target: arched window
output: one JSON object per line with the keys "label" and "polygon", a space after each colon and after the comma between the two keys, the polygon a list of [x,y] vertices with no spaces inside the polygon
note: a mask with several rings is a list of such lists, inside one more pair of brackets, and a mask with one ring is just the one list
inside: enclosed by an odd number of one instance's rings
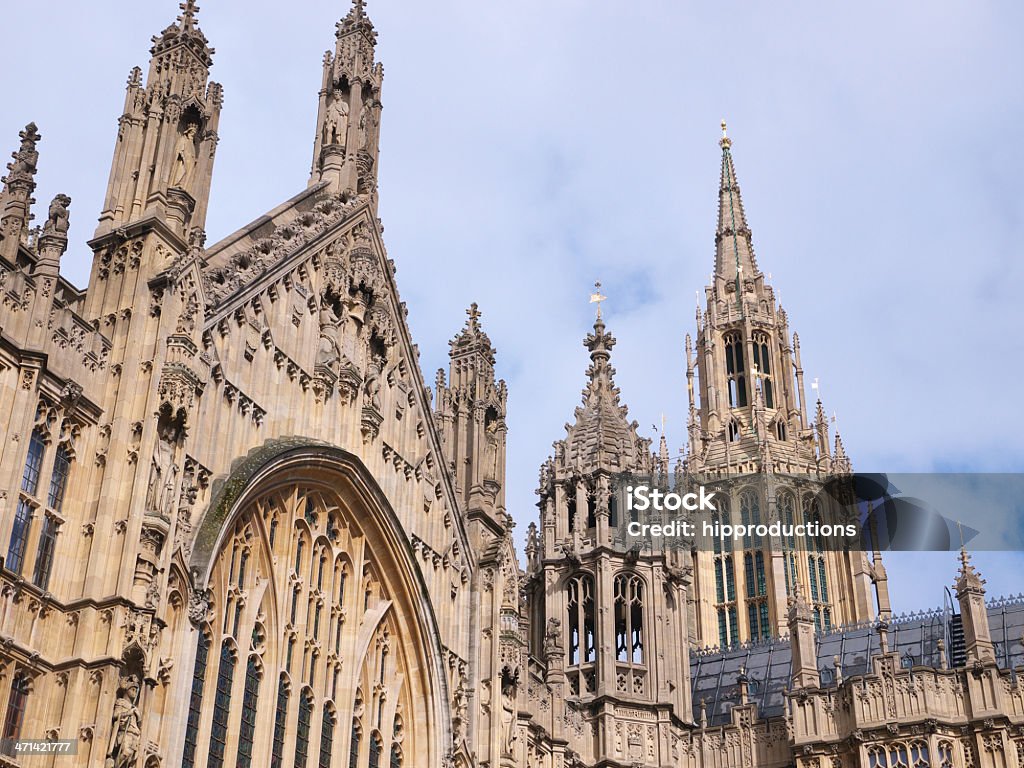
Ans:
{"label": "arched window", "polygon": [[772,367],[770,357],[770,339],[768,335],[763,333],[754,333],[752,351],[755,374],[760,381],[764,403],[767,408],[774,408],[774,400],[772,382]]}
{"label": "arched window", "polygon": [[[953,755],[953,746],[951,742],[947,741],[940,741],[938,745],[938,755],[939,763],[938,768],[954,768]],[[1019,746],[1017,751],[1020,751]]]}
{"label": "arched window", "polygon": [[380,768],[380,760],[383,747],[381,738],[378,733],[373,733],[370,740],[369,751],[368,768]]}
{"label": "arched window", "polygon": [[586,574],[578,574],[570,579],[568,587],[569,638],[568,661],[570,667],[595,661],[596,653],[594,594],[593,578]]}
{"label": "arched window", "polygon": [[12,681],[7,704],[2,737],[3,753],[8,756],[15,757],[14,742],[20,738],[25,715],[29,690],[29,679],[25,672],[17,672]]}
{"label": "arched window", "polygon": [[797,562],[795,550],[796,546],[795,526],[798,522],[794,496],[788,492],[781,492],[777,499],[779,517],[784,529],[782,539],[783,550],[782,554],[786,595],[790,596],[794,593],[797,576]]}
{"label": "arched window", "polygon": [[755,532],[751,533],[751,529],[761,524],[759,501],[758,495],[754,491],[746,490],[740,496],[741,525],[748,526],[744,539],[744,546],[748,548],[752,546],[761,547],[763,543],[761,536]]}
{"label": "arched window", "polygon": [[336,718],[334,714],[329,708],[325,707],[323,711],[318,768],[330,768],[333,746],[334,730],[336,722]]}
{"label": "arched window", "polygon": [[258,659],[255,655],[251,655],[248,660],[246,671],[245,684],[238,740],[238,755],[236,765],[240,768],[249,768],[252,762],[253,746],[255,730],[260,682],[260,671]]}
{"label": "arched window", "polygon": [[185,734],[183,761],[183,768],[192,768],[195,763],[199,723],[202,713],[202,704],[205,680],[210,644],[209,636],[205,632],[200,631],[191,689],[188,715]]}
{"label": "arched window", "polygon": [[352,725],[350,740],[349,768],[358,768],[358,761],[361,737],[361,731],[358,721],[354,719]]}
{"label": "arched window", "polygon": [[391,748],[390,763],[390,768],[402,768],[402,755],[400,746],[396,743],[393,743]]}
{"label": "arched window", "polygon": [[636,664],[643,664],[644,629],[643,624],[644,605],[643,582],[637,575],[621,574],[615,578],[614,585],[615,604],[614,609],[616,656],[618,661]]}
{"label": "arched window", "polygon": [[869,768],[889,768],[889,764],[886,750],[884,747],[876,746],[868,749],[868,764]]}
{"label": "arched window", "polygon": [[761,599],[748,602],[748,619],[750,630],[750,640],[767,640],[771,634],[771,629],[769,623],[769,608],[766,600]]}
{"label": "arched window", "polygon": [[70,473],[71,461],[71,455],[66,445],[62,443],[58,447],[56,451],[48,495],[48,506],[59,514],[61,513],[67,485]]}
{"label": "arched window", "polygon": [[[832,616],[830,604],[824,541],[823,537],[808,535],[808,576],[813,614],[817,631],[829,631],[832,627]],[[821,526],[822,518],[818,502],[812,495],[806,495],[803,500],[803,512],[805,521],[810,525]]]}
{"label": "arched window", "polygon": [[248,562],[250,557],[250,554],[248,548],[242,552],[238,574],[237,585],[239,589],[244,589],[246,579]]}
{"label": "arched window", "polygon": [[744,359],[744,345],[739,333],[730,333],[725,336],[726,366],[729,403],[730,407],[745,407],[748,401],[747,396]]}
{"label": "arched window", "polygon": [[37,492],[43,458],[45,450],[45,442],[41,431],[37,429],[31,433],[26,461],[23,472],[21,491],[34,496]]}
{"label": "arched window", "polygon": [[273,738],[271,768],[280,768],[283,764],[285,733],[289,700],[289,690],[286,676],[282,675],[279,681]]}
{"label": "arched window", "polygon": [[24,560],[32,514],[32,505],[27,499],[21,498],[18,503],[13,523],[11,537],[5,564],[8,569],[20,574],[24,564]]}
{"label": "arched window", "polygon": [[930,766],[928,745],[923,741],[915,741],[910,743],[909,747],[910,757],[910,768],[927,768]]}
{"label": "arched window", "polygon": [[296,733],[295,759],[294,764],[295,768],[305,768],[308,759],[309,743],[313,706],[313,695],[309,689],[305,688],[300,695]]}
{"label": "arched window", "polygon": [[209,750],[209,756],[207,764],[209,768],[219,768],[223,765],[227,738],[228,719],[231,705],[231,691],[236,658],[234,650],[229,641],[225,640],[222,644],[218,672]]}
{"label": "arched window", "polygon": [[48,588],[52,567],[56,542],[57,526],[56,520],[47,512],[43,517],[43,522],[40,534],[33,576],[33,582],[43,590]]}

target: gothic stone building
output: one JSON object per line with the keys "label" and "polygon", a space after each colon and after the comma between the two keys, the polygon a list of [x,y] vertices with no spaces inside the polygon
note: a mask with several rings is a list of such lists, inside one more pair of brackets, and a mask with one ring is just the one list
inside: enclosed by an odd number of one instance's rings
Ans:
{"label": "gothic stone building", "polygon": [[[451,346],[449,370],[426,387],[376,215],[382,69],[375,59],[376,34],[360,0],[338,25],[335,50],[325,56],[309,185],[274,209],[212,246],[204,235],[223,89],[208,78],[213,54],[188,0],[177,20],[154,39],[148,72],[131,70],[85,291],[60,276],[68,240],[70,199],[57,195],[42,227],[30,228],[40,132],[26,125],[0,196],[0,543],[0,765],[7,766],[479,768],[785,768],[1015,768],[1024,764],[1024,692],[1018,679],[1024,607],[1016,600],[990,604],[966,552],[956,584],[959,614],[891,617],[879,554],[828,552],[765,539],[703,553],[619,547],[611,478],[622,470],[710,478],[743,476],[720,513],[737,521],[817,519],[813,489],[851,466],[837,434],[833,444],[820,403],[809,413],[797,340],[754,258],[728,140],[723,138],[715,269],[686,359],[690,410],[687,459],[671,471],[664,441],[656,452],[628,418],[610,364],[614,340],[600,316],[585,343],[591,359],[581,407],[541,472],[539,524],[528,531],[525,571],[519,566],[505,504],[506,389],[475,305]],[[74,757],[18,752],[14,739],[70,740]]]}

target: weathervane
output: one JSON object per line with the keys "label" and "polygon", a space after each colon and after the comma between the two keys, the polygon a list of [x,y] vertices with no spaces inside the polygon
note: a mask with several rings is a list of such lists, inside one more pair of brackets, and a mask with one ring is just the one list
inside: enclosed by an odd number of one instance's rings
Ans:
{"label": "weathervane", "polygon": [[600,292],[602,286],[600,281],[595,281],[595,292],[590,295],[589,303],[597,303],[597,320],[601,320],[601,303],[608,298]]}

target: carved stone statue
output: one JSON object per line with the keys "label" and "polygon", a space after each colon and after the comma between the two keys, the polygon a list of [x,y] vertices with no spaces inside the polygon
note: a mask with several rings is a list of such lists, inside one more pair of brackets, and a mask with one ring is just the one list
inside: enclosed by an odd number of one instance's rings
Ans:
{"label": "carved stone statue", "polygon": [[188,123],[184,131],[179,137],[174,150],[174,158],[171,179],[171,186],[189,190],[193,179],[197,158],[195,144],[198,127],[195,123]]}
{"label": "carved stone statue", "polygon": [[349,122],[349,108],[340,90],[335,90],[330,98],[326,111],[323,129],[322,145],[338,145],[345,146]]}
{"label": "carved stone statue", "polygon": [[363,103],[360,114],[359,121],[359,129],[361,137],[360,148],[367,149],[371,147],[374,137],[375,124],[376,124],[374,111],[371,100],[368,100]]}
{"label": "carved stone statue", "polygon": [[491,480],[496,480],[498,476],[497,468],[498,460],[498,451],[497,420],[492,420],[487,425],[485,431],[485,438],[486,442],[485,446],[484,465],[484,479]]}
{"label": "carved stone statue", "polygon": [[546,659],[559,656],[562,650],[562,638],[561,621],[557,618],[553,617],[548,619],[545,629],[543,644],[543,651]]}
{"label": "carved stone statue", "polygon": [[325,298],[321,300],[319,315],[320,337],[317,354],[316,365],[335,370],[340,356],[340,352],[337,339],[338,331],[338,318],[329,301]]}
{"label": "carved stone statue", "polygon": [[21,142],[20,150],[11,154],[13,162],[8,164],[7,168],[10,174],[4,180],[9,183],[18,180],[30,180],[36,172],[39,155],[36,145],[40,138],[36,124],[30,122],[20,134]]}
{"label": "carved stone statue", "polygon": [[380,376],[383,365],[383,361],[376,357],[369,365],[364,386],[366,397],[366,405],[379,412],[382,408],[382,403],[380,395],[381,385]]}
{"label": "carved stone statue", "polygon": [[513,754],[514,744],[516,740],[516,714],[515,710],[516,696],[515,685],[513,681],[503,678],[501,688],[501,708],[502,742],[503,752],[508,755]]}
{"label": "carved stone statue", "polygon": [[173,461],[175,444],[177,439],[177,431],[173,423],[163,422],[159,428],[157,445],[152,458],[149,482],[147,489],[146,507],[147,511],[162,513],[166,511],[168,498],[173,490],[176,468]]}
{"label": "carved stone statue", "polygon": [[135,768],[140,744],[141,732],[141,721],[137,705],[140,691],[140,682],[134,674],[122,679],[113,710],[110,742],[105,761],[105,768]]}
{"label": "carved stone statue", "polygon": [[66,235],[69,229],[69,213],[68,209],[71,203],[71,198],[64,194],[57,194],[49,206],[48,219],[44,227],[44,234],[49,235]]}

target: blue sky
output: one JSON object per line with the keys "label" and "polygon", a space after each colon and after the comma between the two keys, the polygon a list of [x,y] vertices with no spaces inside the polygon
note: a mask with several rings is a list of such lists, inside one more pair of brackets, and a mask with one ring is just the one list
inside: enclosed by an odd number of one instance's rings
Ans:
{"label": "blue sky", "polygon": [[[533,517],[537,470],[577,404],[587,362],[581,341],[593,320],[587,297],[595,278],[605,285],[607,323],[619,341],[612,358],[625,402],[648,436],[664,412],[673,453],[684,439],[683,337],[693,331],[694,297],[712,268],[719,159],[718,122],[726,117],[759,265],[770,274],[801,340],[807,378],[819,377],[827,410],[835,412],[856,469],[879,471],[1019,471],[1024,461],[1024,423],[1017,393],[1024,376],[1020,354],[1024,151],[1017,137],[1024,115],[1022,91],[1024,7],[1014,2],[788,3],[556,0],[396,2],[370,0],[384,68],[380,216],[428,383],[447,360],[447,341],[461,326],[468,303],[478,301],[510,391],[509,506],[523,530]],[[13,4],[5,13],[8,40],[0,52],[0,151],[15,149],[18,129],[35,119],[42,134],[37,216],[57,191],[72,195],[72,240],[64,271],[78,285],[88,278],[88,240],[100,207],[128,70],[147,61],[149,40],[177,14],[176,2],[69,1]],[[310,161],[321,56],[347,3],[210,0],[200,12],[201,25],[217,50],[213,74],[226,90],[208,230],[211,243],[305,187]],[[954,554],[888,558],[896,610],[936,606],[955,573]],[[980,553],[977,560],[992,593],[1020,592],[1024,555]]]}

